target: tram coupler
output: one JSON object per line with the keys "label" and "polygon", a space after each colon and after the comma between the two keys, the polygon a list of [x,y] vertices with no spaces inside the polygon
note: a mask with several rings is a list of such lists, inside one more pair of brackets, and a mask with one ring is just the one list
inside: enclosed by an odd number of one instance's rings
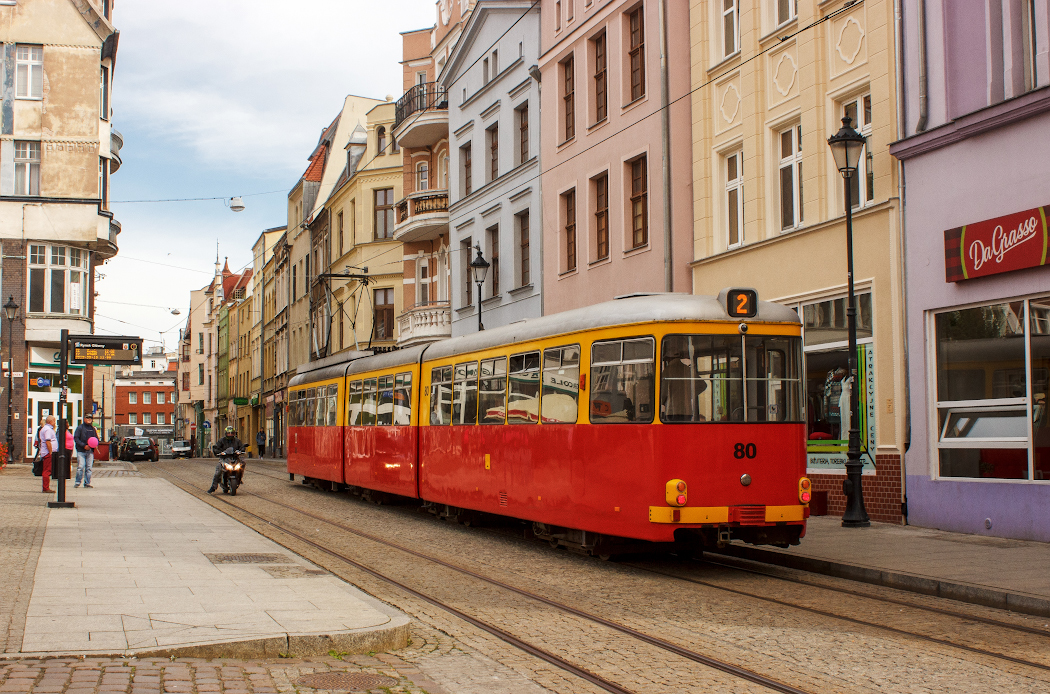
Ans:
{"label": "tram coupler", "polygon": [[722,548],[729,544],[731,541],[731,532],[729,527],[725,526],[718,526],[717,547]]}

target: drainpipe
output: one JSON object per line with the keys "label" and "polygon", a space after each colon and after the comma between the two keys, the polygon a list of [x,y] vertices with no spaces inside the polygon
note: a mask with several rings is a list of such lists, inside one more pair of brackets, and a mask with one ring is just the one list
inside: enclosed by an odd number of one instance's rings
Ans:
{"label": "drainpipe", "polygon": [[658,5],[660,28],[660,62],[661,84],[662,134],[663,213],[663,226],[665,281],[665,292],[674,291],[673,282],[672,211],[671,182],[670,124],[669,101],[669,80],[667,56],[667,29],[666,0],[660,0]]}
{"label": "drainpipe", "polygon": [[918,92],[919,102],[919,119],[916,125],[916,134],[925,131],[928,120],[928,107],[927,92],[928,86],[926,36],[926,0],[918,0],[917,29],[919,44],[918,56],[919,78]]}
{"label": "drainpipe", "polygon": [[[897,191],[898,199],[898,215],[900,254],[899,277],[904,324],[903,329],[903,403],[904,440],[901,461],[901,511],[904,525],[908,525],[907,479],[905,458],[911,444],[910,365],[907,323],[909,318],[906,268],[907,248],[905,204],[905,162],[897,159],[898,177]],[[898,141],[906,137],[904,100],[905,94],[905,62],[902,0],[895,0],[894,36],[896,45],[897,111],[896,137]],[[925,88],[924,84],[920,88],[920,127],[925,128],[927,118]],[[925,59],[920,57],[921,85],[925,80]],[[924,27],[924,19],[919,19],[919,25]],[[925,5],[924,0],[919,0],[920,5]],[[924,36],[921,40],[924,46]]]}
{"label": "drainpipe", "polygon": [[[539,245],[538,262],[538,276],[540,311],[540,316],[545,315],[544,302],[545,293],[544,286],[544,255],[543,251],[544,245],[541,241]],[[536,82],[537,97],[536,101],[542,108],[542,74],[536,63],[528,68],[529,76]],[[540,220],[542,229],[542,166],[538,166],[540,173],[537,186],[538,188],[537,196],[540,201],[541,211]],[[530,219],[530,236],[532,233],[531,228],[532,224]]]}

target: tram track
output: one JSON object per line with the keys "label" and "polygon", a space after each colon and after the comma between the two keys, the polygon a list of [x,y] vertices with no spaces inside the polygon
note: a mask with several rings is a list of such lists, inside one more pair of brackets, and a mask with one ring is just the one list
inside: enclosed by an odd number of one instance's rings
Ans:
{"label": "tram track", "polygon": [[[283,502],[241,489],[240,494],[258,499],[371,541],[449,569],[609,629],[667,652],[781,694],[817,694],[773,679],[759,673],[697,652],[666,640],[616,622],[442,560]],[[435,597],[413,588],[399,580],[258,514],[232,502],[232,497],[206,495],[191,481],[167,469],[157,468],[158,473],[182,483],[180,488],[202,498],[210,498],[277,530],[302,543],[400,589],[417,598],[446,611],[499,639],[560,669],[583,679],[607,691],[619,694],[635,694],[632,690],[577,665],[556,654],[536,646],[493,624],[469,614]],[[254,474],[287,481],[286,477],[267,474],[255,469]]]}

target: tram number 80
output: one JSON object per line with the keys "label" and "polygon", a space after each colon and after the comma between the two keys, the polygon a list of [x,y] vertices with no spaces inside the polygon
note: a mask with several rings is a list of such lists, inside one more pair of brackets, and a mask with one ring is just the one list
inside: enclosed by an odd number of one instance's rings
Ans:
{"label": "tram number 80", "polygon": [[754,459],[757,455],[757,446],[753,443],[736,443],[734,447],[734,457],[738,459]]}

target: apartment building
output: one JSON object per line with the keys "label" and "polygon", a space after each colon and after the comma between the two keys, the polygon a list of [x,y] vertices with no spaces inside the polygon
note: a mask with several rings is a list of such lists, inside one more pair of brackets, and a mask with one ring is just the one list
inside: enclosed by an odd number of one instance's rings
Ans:
{"label": "apartment building", "polygon": [[0,245],[2,251],[3,303],[10,299],[20,308],[15,322],[3,321],[2,362],[18,376],[4,403],[12,408],[14,459],[33,455],[32,433],[48,414],[62,414],[74,428],[93,400],[91,368],[70,367],[67,412],[58,413],[59,391],[57,359],[61,329],[77,334],[93,333],[95,269],[116,254],[120,227],[109,208],[109,178],[120,166],[121,135],[112,128],[111,87],[119,34],[113,26],[110,2],[22,0],[0,4],[0,41],[2,45],[4,81],[0,125]]}

